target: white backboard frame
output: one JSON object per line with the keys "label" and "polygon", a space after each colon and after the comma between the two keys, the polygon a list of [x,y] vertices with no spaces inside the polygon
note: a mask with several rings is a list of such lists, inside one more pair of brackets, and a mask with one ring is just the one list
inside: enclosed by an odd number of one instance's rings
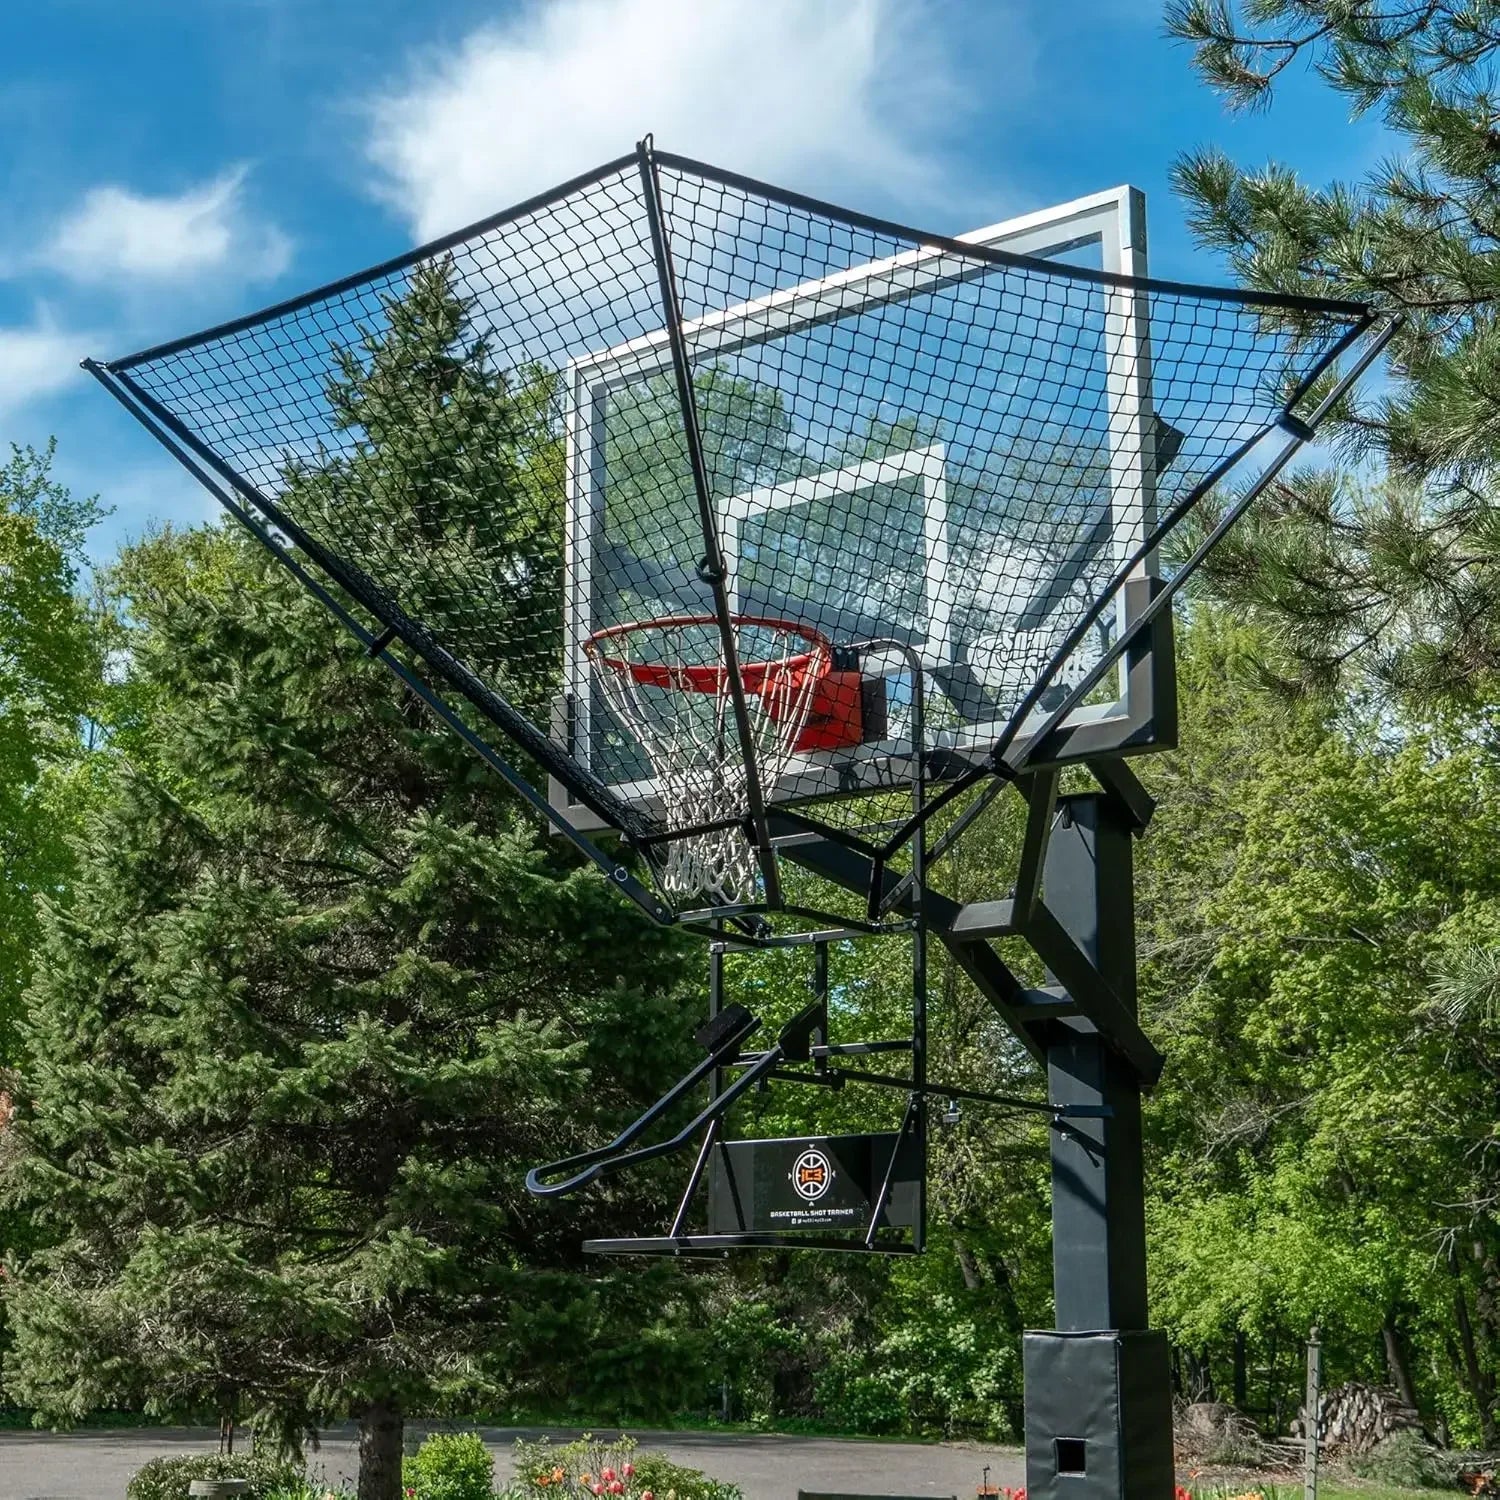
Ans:
{"label": "white backboard frame", "polygon": [[922,648],[926,665],[941,665],[946,659],[955,605],[948,569],[946,468],[944,445],[936,444],[752,490],[720,503],[718,514],[721,542],[729,571],[726,584],[732,612],[741,610],[738,563],[742,554],[741,537],[745,523],[757,516],[772,514],[840,494],[848,494],[909,478],[919,479],[922,504],[925,611],[929,629]]}

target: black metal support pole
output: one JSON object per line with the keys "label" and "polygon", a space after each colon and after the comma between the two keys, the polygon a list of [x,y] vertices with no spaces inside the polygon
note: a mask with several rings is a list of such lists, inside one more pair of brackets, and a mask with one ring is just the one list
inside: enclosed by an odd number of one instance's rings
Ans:
{"label": "black metal support pole", "polygon": [[829,945],[825,941],[814,945],[814,971],[812,984],[815,999],[821,1008],[821,1018],[818,1032],[814,1035],[813,1050],[814,1071],[821,1076],[828,1072],[828,1057],[832,1044],[829,1019]]}
{"label": "black metal support pole", "polygon": [[[724,922],[716,921],[713,925],[715,936],[709,947],[709,989],[708,1000],[710,1021],[718,1017],[723,1007],[724,999],[724,966],[726,946],[723,940]],[[723,1087],[723,1069],[716,1067],[709,1076],[709,1101],[717,1098]]]}
{"label": "black metal support pole", "polygon": [[[1082,1017],[1057,1021],[1055,1039],[1048,1048],[1049,1102],[1057,1106],[1088,1104],[1108,1106],[1110,1117],[1069,1122],[1055,1132],[1052,1147],[1055,1305],[1058,1330],[1139,1329],[1147,1327],[1144,1202],[1140,1091],[1133,1071]],[[1061,816],[1048,845],[1044,877],[1047,903],[1056,916],[1134,1014],[1136,978],[1131,830],[1103,796],[1090,793],[1060,799]]]}
{"label": "black metal support pole", "polygon": [[928,1037],[928,930],[924,899],[927,874],[925,704],[925,681],[921,659],[913,651],[908,657],[912,678],[912,730],[915,773],[912,786],[912,818],[915,824],[912,848],[912,971],[913,991],[912,1026],[912,1078],[916,1086],[910,1107],[916,1111],[912,1123],[916,1136],[921,1167],[918,1175],[918,1200],[912,1245],[919,1252],[925,1248],[927,1200],[927,1141],[928,1113],[926,1101]]}
{"label": "black metal support pole", "polygon": [[692,1202],[712,1153],[717,1143],[722,1121],[715,1119],[707,1127],[699,1152],[685,1188],[668,1234],[671,1239],[683,1235]]}
{"label": "black metal support pole", "polygon": [[[1056,1331],[1026,1336],[1025,1356],[1028,1493],[1036,1500],[1166,1499],[1173,1485],[1171,1414],[1165,1337],[1148,1331],[1140,1076],[1086,1019],[1062,1018],[1050,1027],[1047,1051],[1050,1102],[1056,1107],[1086,1108],[1088,1115],[1057,1120],[1052,1135],[1053,1246]],[[1136,998],[1132,825],[1118,800],[1097,792],[1063,796],[1044,860],[1043,883],[1046,905],[1134,1014]]]}

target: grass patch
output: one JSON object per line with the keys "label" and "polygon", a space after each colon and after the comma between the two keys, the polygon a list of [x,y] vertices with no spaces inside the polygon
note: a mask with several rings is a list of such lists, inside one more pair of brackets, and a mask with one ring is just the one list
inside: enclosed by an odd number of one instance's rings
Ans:
{"label": "grass patch", "polygon": [[[1375,1482],[1364,1482],[1348,1476],[1341,1475],[1331,1481],[1320,1476],[1317,1490],[1318,1500],[1454,1500],[1463,1493],[1456,1488],[1403,1488]],[[1231,1479],[1207,1484],[1195,1483],[1189,1486],[1195,1500],[1239,1500],[1243,1497],[1261,1496],[1266,1500],[1304,1500],[1304,1487],[1299,1483]]]}
{"label": "grass patch", "polygon": [[[1402,1488],[1376,1482],[1365,1483],[1354,1479],[1346,1479],[1341,1476],[1336,1482],[1326,1483],[1320,1478],[1317,1491],[1319,1500],[1452,1500],[1461,1493],[1457,1488]],[[1301,1500],[1303,1495],[1303,1487],[1298,1485],[1287,1490],[1287,1494]]]}

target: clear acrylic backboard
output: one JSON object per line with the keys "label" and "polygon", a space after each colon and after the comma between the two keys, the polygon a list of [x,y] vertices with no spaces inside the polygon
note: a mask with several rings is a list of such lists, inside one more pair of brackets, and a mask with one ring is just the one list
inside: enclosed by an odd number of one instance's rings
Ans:
{"label": "clear acrylic backboard", "polygon": [[[1107,281],[1052,306],[979,295],[987,265],[927,246],[866,262],[684,320],[731,610],[811,625],[885,683],[881,732],[854,747],[797,755],[767,796],[773,803],[903,785],[911,776],[910,663],[920,659],[928,691],[927,747],[953,775],[986,754],[1077,618],[1077,608],[1142,542],[1155,520],[1155,473],[1173,457],[1173,433],[1153,415],[1147,299]],[[583,646],[593,632],[633,620],[713,612],[713,588],[693,560],[703,552],[688,476],[664,487],[659,457],[667,428],[681,421],[665,329],[574,361],[568,373],[564,692],[553,728],[580,762],[628,801],[655,812],[655,782],[642,750],[608,710]],[[1137,277],[1147,275],[1144,194],[1122,187],[961,235],[961,240],[1038,259]],[[1123,591],[1021,731],[1035,726],[1123,627],[1133,590]],[[1068,724],[1131,721],[1131,673],[1110,673]],[[554,779],[550,798],[582,827],[602,825]],[[900,409],[861,396],[894,385],[883,365],[902,361]],[[1005,389],[987,425],[976,391]],[[734,286],[733,244],[720,251],[724,287]],[[1035,349],[1042,341],[1064,352],[1039,370]]]}

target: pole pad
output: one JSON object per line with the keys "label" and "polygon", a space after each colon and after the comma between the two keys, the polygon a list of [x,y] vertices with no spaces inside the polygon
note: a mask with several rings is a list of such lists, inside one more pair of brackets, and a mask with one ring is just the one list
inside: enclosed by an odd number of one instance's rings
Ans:
{"label": "pole pad", "polygon": [[1067,1333],[1027,1331],[1023,1341],[1027,1500],[1162,1500],[1173,1492],[1174,1476],[1168,1345],[1163,1331],[1147,1330]]}

